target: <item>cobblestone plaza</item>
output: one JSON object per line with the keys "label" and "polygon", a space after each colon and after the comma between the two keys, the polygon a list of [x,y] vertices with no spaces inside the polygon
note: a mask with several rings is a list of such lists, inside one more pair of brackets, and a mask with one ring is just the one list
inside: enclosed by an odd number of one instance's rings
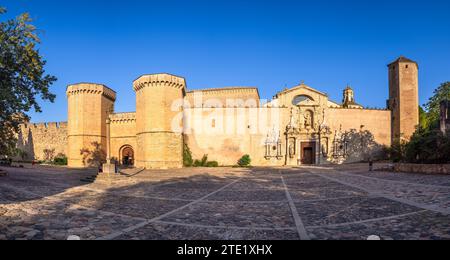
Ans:
{"label": "cobblestone plaza", "polygon": [[136,175],[122,176],[112,179],[98,179],[90,184],[83,181],[94,173],[89,170],[70,170],[52,167],[20,168],[7,168],[9,175],[0,179],[0,240],[13,239],[65,239],[71,235],[80,236],[82,240],[109,239],[192,240],[300,240],[353,239],[362,240],[374,234],[386,240],[433,239],[450,239],[450,177],[437,175],[422,175],[382,172],[369,172],[366,165],[355,164],[335,167],[263,168],[242,169],[236,168],[202,168],[171,170],[145,171]]}

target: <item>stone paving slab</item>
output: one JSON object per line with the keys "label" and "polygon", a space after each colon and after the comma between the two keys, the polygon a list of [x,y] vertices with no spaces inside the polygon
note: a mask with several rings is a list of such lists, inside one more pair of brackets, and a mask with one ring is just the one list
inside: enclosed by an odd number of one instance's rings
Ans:
{"label": "stone paving slab", "polygon": [[351,222],[367,220],[406,214],[421,211],[421,209],[393,201],[383,198],[360,197],[345,198],[341,199],[312,202],[299,202],[295,203],[298,211],[306,227],[307,226],[325,226],[334,224],[351,223]]}
{"label": "stone paving slab", "polygon": [[91,240],[104,235],[108,234],[114,230],[124,228],[133,225],[141,221],[121,216],[116,216],[95,210],[89,210],[68,205],[64,203],[55,203],[51,201],[43,200],[4,206],[0,207],[7,211],[0,216],[0,234],[6,236],[2,239],[16,240],[14,239],[25,239],[29,240],[36,239],[64,240],[70,235],[79,235],[85,240]]}
{"label": "stone paving slab", "polygon": [[156,198],[168,198],[176,200],[195,200],[200,198],[214,191],[214,189],[188,189],[184,188],[182,189],[158,187],[159,188],[132,188],[128,190],[120,192],[120,194],[131,196],[143,197]]}
{"label": "stone paving slab", "polygon": [[7,187],[2,187],[1,182],[0,184],[0,192],[1,190],[0,199],[0,205],[2,204],[6,204],[23,201],[37,199],[41,196],[29,194],[19,193],[15,190]]}
{"label": "stone paving slab", "polygon": [[272,201],[277,202],[286,201],[286,195],[284,190],[261,190],[239,191],[231,190],[227,189],[216,194],[208,198],[208,201],[221,201],[225,202],[230,201],[235,201],[237,202],[242,201],[251,202],[249,201],[258,202],[270,202]]}
{"label": "stone paving slab", "polygon": [[361,172],[359,171],[354,174],[370,177],[388,180],[404,182],[414,184],[421,184],[441,186],[450,188],[450,180],[449,176],[441,175],[427,175],[419,174],[403,173],[383,172],[379,171],[371,172]]}
{"label": "stone paving slab", "polygon": [[178,201],[162,199],[155,199],[132,197],[99,195],[101,196],[92,196],[78,200],[77,204],[85,207],[94,208],[104,211],[119,214],[123,214],[128,216],[145,218],[146,219],[151,219],[171,211],[188,203],[182,201]]}
{"label": "stone paving slab", "polygon": [[361,186],[368,190],[376,192],[379,191],[394,198],[410,200],[415,203],[424,204],[433,207],[438,207],[446,210],[450,210],[450,192],[447,188],[427,187],[419,185],[402,183],[392,182],[388,180],[363,178],[365,177],[349,174],[331,173],[329,176],[343,182],[357,186]]}
{"label": "stone paving slab", "polygon": [[380,236],[384,240],[450,240],[450,220],[449,216],[430,212],[424,212],[419,214],[403,217],[372,222],[351,225],[323,227],[319,228],[309,228],[308,231],[312,239],[323,240],[363,240],[372,235]]}
{"label": "stone paving slab", "polygon": [[295,224],[291,215],[289,207],[287,203],[262,203],[256,204],[252,203],[232,202],[200,202],[186,209],[182,212],[167,217],[161,220],[164,221],[173,222],[213,226],[215,225],[220,226],[247,227],[280,228],[294,227]]}
{"label": "stone paving slab", "polygon": [[39,197],[46,196],[52,196],[63,192],[70,187],[51,186],[53,185],[44,184],[39,182],[29,181],[31,182],[25,183],[10,183],[10,185],[16,188],[22,189],[27,191],[28,192],[32,193],[39,194]]}
{"label": "stone paving slab", "polygon": [[299,187],[297,190],[288,189],[294,201],[313,200],[333,199],[338,198],[343,198],[355,196],[368,196],[367,192],[357,189],[349,187],[346,188],[339,185],[340,189],[327,187],[322,188],[306,189],[301,190]]}
{"label": "stone paving slab", "polygon": [[[168,185],[158,185],[158,183],[145,181],[143,182],[139,182],[127,185],[123,187],[119,187],[116,185],[111,185],[103,184],[103,186],[98,185],[97,183],[88,186],[95,189],[101,189],[106,190],[111,193],[120,194],[129,196],[152,197],[156,198],[158,197],[178,199],[194,199],[200,198],[209,193],[217,190],[217,188],[211,187],[205,187],[199,188],[191,187],[187,185],[183,185],[183,187],[178,187],[174,184]],[[222,184],[223,186],[230,182],[227,182]]]}
{"label": "stone paving slab", "polygon": [[284,188],[280,178],[280,176],[276,177],[278,178],[245,178],[227,188],[229,190],[238,191],[263,190],[284,190]]}
{"label": "stone paving slab", "polygon": [[294,230],[263,230],[241,229],[214,228],[210,227],[186,226],[175,225],[160,223],[153,223],[135,231],[128,233],[116,238],[118,240],[258,240],[262,241],[267,240],[299,240],[298,233]]}

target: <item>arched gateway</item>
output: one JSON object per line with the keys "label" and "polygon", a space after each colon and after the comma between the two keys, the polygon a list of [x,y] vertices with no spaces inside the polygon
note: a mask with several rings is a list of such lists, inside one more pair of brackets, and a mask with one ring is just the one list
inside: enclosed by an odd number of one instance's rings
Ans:
{"label": "arched gateway", "polygon": [[120,163],[125,166],[134,166],[134,160],[135,160],[133,147],[129,145],[126,145],[122,147],[119,152],[120,156]]}

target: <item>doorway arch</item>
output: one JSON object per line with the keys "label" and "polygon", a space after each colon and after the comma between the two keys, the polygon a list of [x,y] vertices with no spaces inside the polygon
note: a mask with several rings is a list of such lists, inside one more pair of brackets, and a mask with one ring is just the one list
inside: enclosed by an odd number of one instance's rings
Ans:
{"label": "doorway arch", "polygon": [[124,166],[134,166],[135,157],[134,154],[134,150],[132,146],[130,145],[125,145],[121,147],[119,152],[120,158],[120,163]]}

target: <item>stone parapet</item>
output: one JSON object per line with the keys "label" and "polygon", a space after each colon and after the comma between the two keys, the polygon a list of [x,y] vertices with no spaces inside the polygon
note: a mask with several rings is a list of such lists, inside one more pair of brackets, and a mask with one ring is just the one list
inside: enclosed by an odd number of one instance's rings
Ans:
{"label": "stone parapet", "polygon": [[109,117],[111,121],[111,124],[120,123],[131,123],[136,122],[136,113],[134,112],[132,113],[119,113],[111,114]]}
{"label": "stone parapet", "polygon": [[186,83],[184,78],[169,74],[153,74],[149,75],[144,75],[135,80],[133,84],[133,87],[136,92],[146,87],[150,87],[163,86],[172,87],[178,89],[185,89],[186,87]]}
{"label": "stone parapet", "polygon": [[104,85],[100,84],[90,83],[77,83],[79,84],[68,85],[66,93],[68,97],[73,95],[84,94],[95,94],[102,95],[107,98],[113,101],[117,100],[116,99],[116,92],[113,90]]}

